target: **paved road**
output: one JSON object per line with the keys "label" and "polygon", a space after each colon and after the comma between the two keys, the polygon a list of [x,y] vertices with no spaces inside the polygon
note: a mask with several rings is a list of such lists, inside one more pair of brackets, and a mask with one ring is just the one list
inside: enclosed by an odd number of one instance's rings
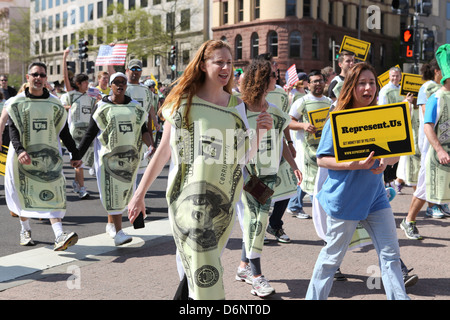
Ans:
{"label": "paved road", "polygon": [[[67,211],[63,223],[64,229],[74,231],[81,237],[88,237],[104,232],[107,219],[106,212],[101,204],[95,177],[89,175],[88,170],[85,170],[85,183],[90,194],[88,199],[80,200],[76,194],[72,190],[72,182],[74,178],[74,169],[67,165],[63,168],[66,179],[67,201]],[[32,235],[36,245],[35,247],[23,247],[18,245],[20,228],[19,222],[17,218],[12,218],[6,205],[4,194],[4,177],[0,175],[0,217],[3,221],[0,225],[0,257],[11,254],[25,251],[50,245],[54,243],[54,235],[48,220],[44,220],[32,219],[30,223],[32,228]],[[156,181],[147,194],[146,203],[151,212],[147,220],[151,221],[163,218],[167,218],[167,203],[165,199],[165,192],[167,180],[168,166],[167,166]],[[124,214],[123,221],[123,226],[130,226],[130,223]],[[66,163],[68,163],[68,159],[66,155]]]}
{"label": "paved road", "polygon": [[[64,252],[56,253],[46,246],[0,257],[0,275],[12,274],[0,280],[0,299],[23,299],[23,293],[27,292],[27,299],[78,299],[82,300],[105,299],[131,299],[171,300],[178,285],[178,278],[175,261],[175,249],[167,219],[146,222],[146,228],[138,232],[130,227],[127,231],[134,236],[133,242],[124,247],[116,248],[101,229],[101,234],[80,239],[79,244]],[[280,244],[273,240],[265,246],[262,259],[262,270],[278,293],[264,301],[291,300],[303,300],[317,255],[322,247],[322,242],[315,233],[312,220],[302,220],[286,215],[284,219],[286,231],[293,241],[288,244]],[[399,228],[398,233],[402,258],[410,269],[420,277],[419,283],[407,290],[412,300],[450,300],[450,270],[448,266],[450,258],[450,219],[427,219],[422,211],[417,219],[420,232],[425,238],[421,241],[408,240]],[[334,283],[329,300],[385,300],[384,292],[377,277],[377,256],[372,245],[347,253],[341,269],[348,277],[347,281]],[[235,281],[234,276],[240,258],[241,248],[241,231],[237,222],[222,258],[225,275],[224,284],[228,300],[247,300],[255,302],[261,300],[251,295],[249,285]],[[397,196],[391,203],[394,210],[397,226],[406,214],[411,197],[412,189],[406,187],[406,194]],[[306,212],[311,213],[311,206],[307,203]]]}

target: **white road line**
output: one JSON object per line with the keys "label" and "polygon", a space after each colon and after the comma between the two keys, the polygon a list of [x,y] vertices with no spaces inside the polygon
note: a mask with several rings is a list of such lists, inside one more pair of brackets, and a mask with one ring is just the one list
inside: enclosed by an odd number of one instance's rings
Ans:
{"label": "white road line", "polygon": [[146,222],[145,228],[139,229],[134,229],[133,227],[123,228],[124,231],[133,237],[133,241],[120,247],[116,247],[113,240],[105,233],[85,238],[80,238],[76,244],[65,251],[55,252],[52,246],[43,247],[9,255],[0,258],[0,283],[12,280],[27,275],[47,269],[72,262],[94,257],[112,251],[117,250],[117,248],[132,247],[143,245],[145,242],[159,237],[172,235],[169,220],[168,218],[149,222]]}

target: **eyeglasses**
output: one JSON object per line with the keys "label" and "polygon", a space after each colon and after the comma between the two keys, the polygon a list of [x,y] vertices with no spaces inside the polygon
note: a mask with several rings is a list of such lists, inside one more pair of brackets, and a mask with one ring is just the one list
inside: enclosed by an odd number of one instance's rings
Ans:
{"label": "eyeglasses", "polygon": [[113,81],[112,84],[116,85],[116,86],[120,85],[124,85],[128,82],[124,81]]}
{"label": "eyeglasses", "polygon": [[142,71],[142,68],[138,67],[133,67],[129,69],[132,71],[138,71],[138,72]]}
{"label": "eyeglasses", "polygon": [[36,73],[38,72],[30,74],[29,75],[35,78],[39,77],[41,78],[45,78],[48,76],[44,73]]}

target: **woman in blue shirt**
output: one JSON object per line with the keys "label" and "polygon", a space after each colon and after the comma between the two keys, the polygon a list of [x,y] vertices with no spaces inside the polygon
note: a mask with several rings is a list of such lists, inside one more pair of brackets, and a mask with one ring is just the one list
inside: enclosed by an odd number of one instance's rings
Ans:
{"label": "woman in blue shirt", "polygon": [[[360,161],[336,163],[330,121],[327,122],[322,132],[321,140],[317,152],[317,161],[319,166],[328,169],[329,175],[321,190],[316,196],[321,206],[327,214],[327,226],[326,245],[319,254],[305,299],[327,299],[333,283],[334,274],[341,264],[358,223],[363,225],[371,237],[379,258],[382,280],[388,299],[409,299],[405,291],[401,267],[399,247],[393,213],[388,200],[384,186],[382,174],[387,165],[392,165],[398,161],[398,157],[390,158],[375,159],[373,150],[365,160]],[[376,73],[372,66],[366,63],[359,63],[350,70],[345,80],[335,111],[376,105],[378,89]]]}

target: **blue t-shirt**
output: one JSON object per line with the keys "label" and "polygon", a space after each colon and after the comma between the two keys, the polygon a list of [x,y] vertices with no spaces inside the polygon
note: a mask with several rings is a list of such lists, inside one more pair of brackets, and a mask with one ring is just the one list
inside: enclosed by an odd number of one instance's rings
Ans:
{"label": "blue t-shirt", "polygon": [[[366,219],[369,213],[390,207],[383,181],[382,174],[377,175],[371,172],[370,169],[362,170],[334,170],[328,169],[328,176],[321,189],[317,194],[317,198],[325,212],[329,215],[339,219],[348,220],[362,220]],[[317,158],[325,156],[334,156],[334,148],[330,120],[328,120],[323,129],[321,138],[317,152]],[[379,160],[376,160],[373,168],[379,166]]]}
{"label": "blue t-shirt", "polygon": [[425,108],[424,121],[424,123],[431,123],[435,124],[437,120],[437,106],[438,100],[434,92],[429,98],[427,101]]}

